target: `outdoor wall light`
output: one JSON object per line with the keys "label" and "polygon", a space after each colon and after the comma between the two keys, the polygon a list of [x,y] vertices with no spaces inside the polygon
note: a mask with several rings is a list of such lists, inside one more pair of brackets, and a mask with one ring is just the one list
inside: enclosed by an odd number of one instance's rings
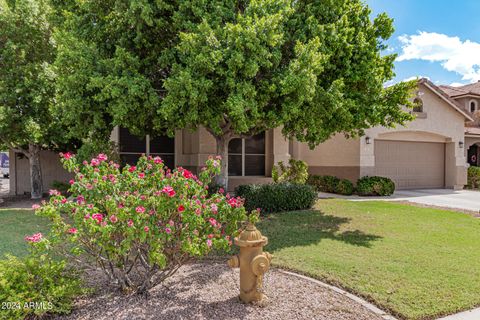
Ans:
{"label": "outdoor wall light", "polygon": [[365,139],[366,144],[370,144],[371,142],[371,138],[367,136]]}
{"label": "outdoor wall light", "polygon": [[464,148],[464,143],[465,142],[461,141],[459,143],[459,148],[463,148],[462,149]]}

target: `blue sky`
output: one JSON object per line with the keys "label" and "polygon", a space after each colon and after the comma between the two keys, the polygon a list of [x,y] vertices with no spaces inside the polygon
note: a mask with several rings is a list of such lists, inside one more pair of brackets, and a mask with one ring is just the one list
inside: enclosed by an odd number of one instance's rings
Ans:
{"label": "blue sky", "polygon": [[480,25],[478,17],[480,10],[480,0],[364,0],[372,9],[374,15],[383,12],[387,12],[389,16],[393,18],[396,32],[388,42],[392,51],[399,54],[395,71],[397,75],[395,82],[418,76],[428,77],[437,84],[466,84],[480,80]]}

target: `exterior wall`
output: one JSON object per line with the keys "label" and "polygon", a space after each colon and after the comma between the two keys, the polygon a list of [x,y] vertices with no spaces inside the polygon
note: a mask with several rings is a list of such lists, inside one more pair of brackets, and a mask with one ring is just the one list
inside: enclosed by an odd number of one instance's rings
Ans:
{"label": "exterior wall", "polygon": [[[213,136],[204,128],[202,127],[193,132],[186,130],[182,130],[177,133],[176,137],[176,165],[181,166],[196,172],[203,166],[208,157],[216,154],[216,142]],[[266,183],[271,182],[271,171],[274,163],[281,161],[287,160],[290,156],[288,152],[288,141],[281,136],[281,129],[274,129],[266,132],[265,139],[265,167],[266,177],[253,177],[249,176],[243,177],[229,177],[229,190],[233,190],[237,186],[241,184],[258,183]],[[180,141],[179,145],[177,145],[177,141]]]}
{"label": "exterior wall", "polygon": [[342,134],[337,134],[327,141],[315,147],[312,151],[307,144],[295,141],[291,143],[291,152],[293,158],[305,161],[309,166],[309,171],[311,174],[324,175],[333,175],[342,178],[348,179],[354,182],[360,177],[360,139],[346,139]]}
{"label": "exterior wall", "polygon": [[460,104],[460,105],[464,107],[464,110],[470,113],[470,103],[471,101],[475,101],[477,106],[477,110],[479,110],[480,108],[480,99],[474,96],[465,96],[467,97],[462,97],[455,100]]}
{"label": "exterior wall", "polygon": [[[28,159],[25,157],[10,151],[10,195],[21,195],[30,193],[30,172]],[[57,153],[48,151],[41,151],[40,158],[43,181],[43,188],[44,192],[48,192],[48,190],[52,188],[52,184],[54,181],[67,182],[74,176],[66,171],[61,164]]]}
{"label": "exterior wall", "polygon": [[[404,126],[393,129],[378,127],[366,130],[366,137],[369,137],[372,142],[375,139],[404,141],[419,141],[442,142],[446,143],[445,175],[446,187],[450,188],[461,189],[466,183],[466,160],[464,152],[459,143],[464,141],[464,127],[465,119],[462,115],[424,85],[420,85],[419,91],[423,92],[422,98],[423,102],[423,113],[413,121]],[[375,168],[374,143],[366,144],[366,138],[362,138],[360,142],[360,175],[362,176],[374,174]]]}

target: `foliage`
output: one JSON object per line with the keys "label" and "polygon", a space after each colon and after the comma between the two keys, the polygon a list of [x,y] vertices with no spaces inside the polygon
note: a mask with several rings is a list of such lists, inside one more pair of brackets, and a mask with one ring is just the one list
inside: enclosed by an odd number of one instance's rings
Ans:
{"label": "foliage", "polygon": [[248,211],[254,210],[256,208],[260,209],[263,213],[279,212],[283,211],[309,209],[314,204],[317,194],[311,186],[303,184],[279,183],[277,184],[261,184],[241,185],[236,188],[236,195],[245,199],[245,206]]}
{"label": "foliage", "polygon": [[112,284],[124,290],[144,293],[174,273],[182,264],[195,257],[201,257],[213,249],[228,249],[231,244],[231,237],[238,233],[240,222],[247,219],[242,199],[220,194],[208,195],[207,187],[213,176],[219,172],[220,160],[211,158],[206,162],[206,166],[197,177],[187,170],[180,167],[173,171],[165,170],[162,159],[142,156],[136,166],[126,166],[121,170],[118,164],[107,160],[107,155],[101,154],[80,166],[73,155],[64,153],[62,161],[68,170],[75,172],[75,180],[71,181],[70,191],[77,200],[70,201],[57,191],[52,189],[50,202],[36,208],[39,215],[46,216],[52,220],[51,242],[64,254],[87,267],[93,267],[91,260],[105,272]]}
{"label": "foliage", "polygon": [[0,150],[4,147],[12,149],[26,156],[30,160],[32,197],[37,198],[42,196],[42,185],[39,158],[40,149],[58,147],[67,142],[63,133],[65,129],[51,111],[54,100],[55,86],[55,77],[52,66],[56,53],[55,44],[51,37],[53,29],[49,22],[48,18],[51,11],[46,0],[18,0],[12,1],[0,0],[0,28],[1,32],[0,41]]}
{"label": "foliage", "polygon": [[95,139],[87,139],[83,141],[82,146],[77,150],[76,158],[78,162],[88,161],[100,153],[104,154],[111,160],[115,162],[120,163],[120,156],[118,152],[118,148],[114,142],[109,140]]}
{"label": "foliage", "polygon": [[272,172],[272,178],[275,183],[281,183],[285,182],[297,184],[305,184],[308,178],[308,167],[307,163],[301,160],[296,160],[292,158],[289,159],[289,163],[288,167],[282,162],[278,162],[278,165],[273,167]]}
{"label": "foliage", "polygon": [[18,258],[14,256],[8,255],[6,259],[0,260],[0,301],[11,305],[7,306],[2,305],[1,319],[20,319],[29,318],[34,316],[39,317],[51,314],[62,314],[70,312],[74,298],[85,292],[81,285],[78,275],[75,271],[67,267],[65,261],[51,259],[44,255],[32,254],[22,258]]}
{"label": "foliage", "polygon": [[357,193],[361,196],[388,196],[393,194],[395,190],[395,186],[394,182],[390,179],[386,177],[372,176],[367,176],[360,178],[357,182]]}
{"label": "foliage", "polygon": [[343,195],[352,195],[355,190],[355,189],[352,182],[350,180],[346,179],[340,179],[335,189],[335,193]]}
{"label": "foliage", "polygon": [[171,1],[167,4],[161,1],[131,1],[109,0],[61,1],[53,0],[54,7],[62,24],[56,36],[59,52],[56,64],[58,72],[58,102],[56,109],[61,119],[69,126],[72,136],[108,136],[114,125],[126,126],[133,134],[153,134],[166,131],[173,136],[175,129],[204,127],[217,139],[217,151],[224,159],[221,175],[226,183],[228,143],[231,138],[250,136],[282,125],[284,136],[308,143],[312,148],[339,131],[351,137],[362,134],[366,128],[379,125],[390,127],[408,122],[413,117],[402,110],[402,106],[411,106],[410,97],[415,81],[384,87],[385,82],[392,79],[395,55],[381,54],[387,47],[385,42],[393,33],[392,19],[383,14],[371,19],[371,11],[362,0],[320,1],[263,0],[255,1]]}
{"label": "foliage", "polygon": [[66,182],[55,180],[54,180],[51,185],[52,189],[58,190],[61,193],[67,196],[67,198],[70,194],[69,195],[70,184]]}
{"label": "foliage", "polygon": [[467,178],[468,182],[467,183],[468,188],[473,189],[479,189],[480,187],[480,167],[472,166],[471,165],[468,169]]}
{"label": "foliage", "polygon": [[337,187],[340,181],[340,179],[334,176],[322,175],[324,176],[314,175],[310,175],[308,179],[307,183],[313,186],[314,186],[315,190],[319,192],[335,193],[337,189]]}
{"label": "foliage", "polygon": [[473,216],[456,212],[383,201],[350,201],[335,199],[324,199],[317,201],[316,210],[287,212],[280,215],[270,215],[257,226],[269,240],[268,251],[274,254],[274,265],[299,272],[346,289],[350,292],[368,299],[377,306],[398,318],[416,320],[437,319],[447,315],[474,308],[480,304],[478,273],[471,270],[480,270],[480,220]]}

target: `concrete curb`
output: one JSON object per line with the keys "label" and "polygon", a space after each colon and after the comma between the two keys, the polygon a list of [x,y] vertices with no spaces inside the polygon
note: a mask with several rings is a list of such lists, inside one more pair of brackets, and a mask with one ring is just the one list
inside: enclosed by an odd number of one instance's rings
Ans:
{"label": "concrete curb", "polygon": [[398,320],[398,319],[389,314],[363,299],[337,287],[333,286],[313,278],[296,273],[280,269],[277,269],[279,272],[309,281],[334,291],[349,298],[354,301],[358,303],[370,311],[376,314],[382,318],[386,320]]}

